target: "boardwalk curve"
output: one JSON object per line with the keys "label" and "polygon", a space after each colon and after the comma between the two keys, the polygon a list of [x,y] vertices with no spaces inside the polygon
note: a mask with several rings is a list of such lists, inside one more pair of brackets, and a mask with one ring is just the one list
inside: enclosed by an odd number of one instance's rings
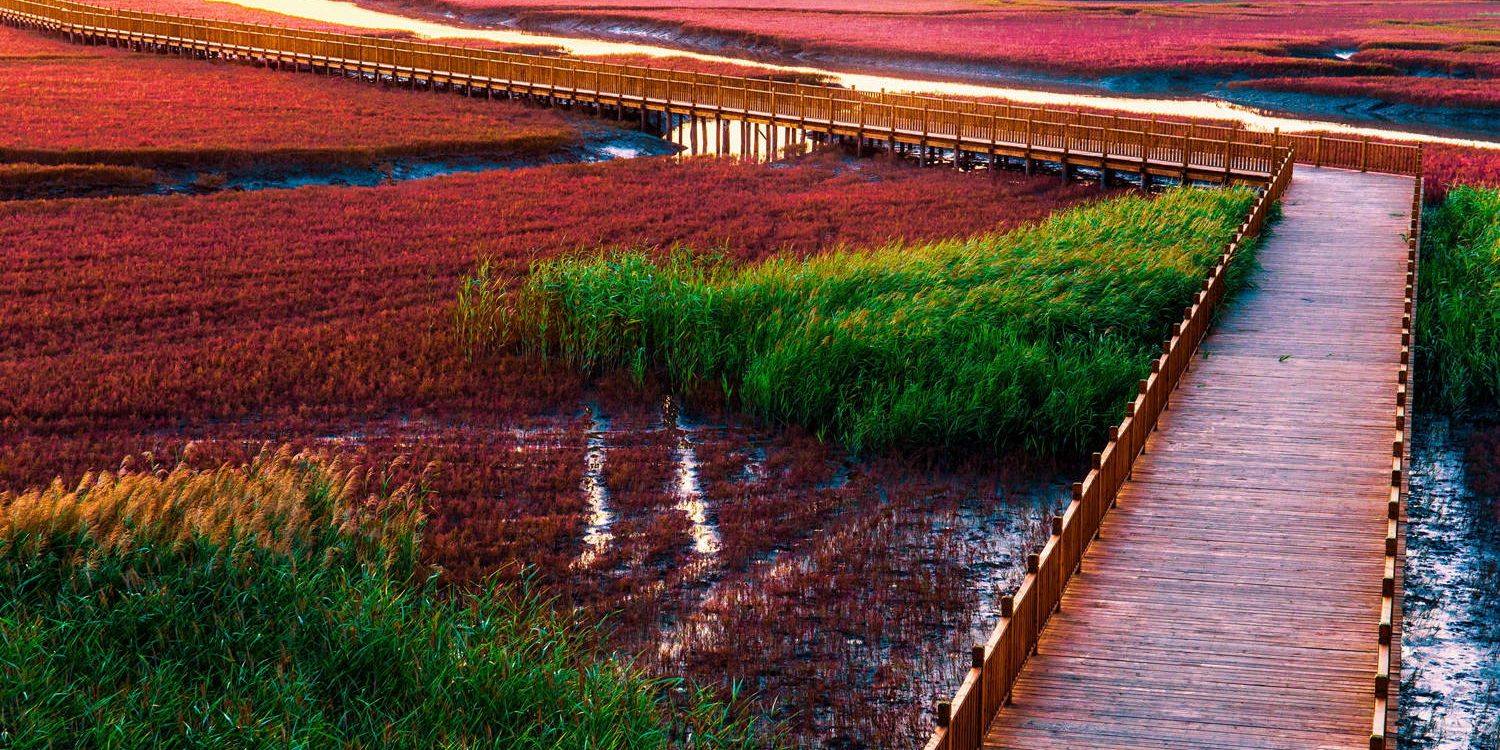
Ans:
{"label": "boardwalk curve", "polygon": [[1369,747],[1391,479],[1392,418],[1402,338],[1411,178],[1303,168],[1284,197],[1284,216],[1260,249],[1255,285],[1226,310],[1174,397],[1072,582],[983,744],[995,750],[1058,748],[1283,748],[1299,750]]}

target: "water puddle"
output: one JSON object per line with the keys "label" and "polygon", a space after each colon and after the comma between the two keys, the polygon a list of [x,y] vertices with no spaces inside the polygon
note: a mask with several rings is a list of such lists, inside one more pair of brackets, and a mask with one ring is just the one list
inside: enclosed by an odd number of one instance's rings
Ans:
{"label": "water puddle", "polygon": [[604,470],[606,458],[606,439],[609,432],[609,424],[596,405],[588,404],[586,410],[590,423],[586,435],[584,461],[584,475],[580,488],[588,500],[587,523],[582,539],[584,550],[576,562],[576,567],[585,568],[606,551],[613,538],[612,528],[616,517],[610,506],[608,492],[604,479]]}
{"label": "water puddle", "polygon": [[1441,417],[1420,415],[1415,424],[1408,515],[1400,747],[1411,750],[1493,750],[1500,745],[1500,577],[1500,527],[1468,489],[1466,449],[1468,430]]}
{"label": "water puddle", "polygon": [[689,535],[692,540],[694,551],[699,555],[714,559],[723,547],[717,526],[710,518],[710,509],[700,485],[698,470],[699,464],[693,447],[692,436],[696,427],[687,423],[681,412],[680,404],[668,395],[663,401],[663,422],[675,435],[674,459],[676,463],[676,508],[687,516],[690,524]]}

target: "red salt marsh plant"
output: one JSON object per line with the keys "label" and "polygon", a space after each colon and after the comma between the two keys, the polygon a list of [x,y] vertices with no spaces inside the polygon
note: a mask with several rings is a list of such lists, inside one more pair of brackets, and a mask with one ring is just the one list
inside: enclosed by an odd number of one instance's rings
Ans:
{"label": "red salt marsh plant", "polygon": [[1438,204],[1445,198],[1450,188],[1461,185],[1500,187],[1500,149],[1488,149],[1470,148],[1441,145],[1430,145],[1424,148],[1423,168],[1425,180],[1426,201],[1431,206]]}
{"label": "red salt marsh plant", "polygon": [[[22,202],[0,207],[0,492],[118,466],[122,456],[150,451],[168,465],[187,455],[200,469],[250,460],[265,440],[341,455],[391,487],[421,479],[429,489],[421,561],[442,568],[444,585],[467,588],[493,574],[512,581],[529,565],[544,596],[607,624],[610,647],[627,654],[650,653],[653,670],[717,684],[752,673],[767,711],[779,716],[822,702],[848,726],[876,727],[882,716],[920,717],[930,697],[916,687],[929,665],[962,661],[945,640],[978,615],[976,602],[952,593],[977,582],[978,568],[931,586],[900,588],[916,567],[949,553],[944,532],[919,533],[920,514],[899,523],[859,519],[925,512],[925,491],[892,494],[902,477],[923,477],[932,494],[1005,513],[993,466],[940,475],[903,461],[897,469],[850,468],[837,450],[802,433],[776,434],[740,426],[713,398],[695,399],[694,418],[725,425],[691,434],[707,518],[722,540],[719,555],[702,554],[694,546],[695,523],[675,495],[682,458],[663,414],[661,386],[609,375],[590,382],[565,368],[514,358],[464,359],[448,334],[453,291],[480,254],[518,275],[535,259],[602,244],[663,248],[678,240],[719,249],[738,262],[884,244],[895,237],[936,238],[1006,229],[1097,196],[1097,187],[822,159],[770,166],[706,159],[654,159],[453,176],[367,189],[311,188],[213,196]],[[690,621],[724,633],[717,614],[697,614],[719,581],[751,589],[771,558],[816,568],[799,576],[811,596],[784,615],[759,621],[748,638],[778,645],[779,676],[751,664],[755,655],[705,645],[702,658],[655,656],[660,642],[698,644],[674,624]],[[593,424],[583,405],[596,406],[610,430],[601,475],[611,491],[612,540],[593,563],[579,564],[592,518],[583,485]],[[927,655],[838,646],[844,636],[878,641],[873,621],[851,621],[847,636],[829,626],[846,601],[887,608],[893,640],[933,644]],[[871,694],[834,693],[825,682],[799,686],[798,658],[814,651],[820,660],[859,659],[828,674],[879,673]],[[861,562],[842,567],[815,552],[819,539],[834,530]],[[827,738],[810,718],[796,740],[811,745]],[[896,735],[870,729],[871,745],[897,745]]]}
{"label": "red salt marsh plant", "polygon": [[1407,49],[1374,47],[1363,49],[1350,58],[1354,61],[1375,63],[1393,66],[1409,72],[1430,72],[1445,76],[1458,77],[1491,78],[1500,77],[1500,44],[1465,44],[1442,49]]}
{"label": "red salt marsh plant", "polygon": [[[559,148],[577,139],[576,129],[555,112],[527,108],[517,103],[413,95],[357,82],[275,72],[230,63],[167,59],[98,49],[101,57],[44,59],[0,59],[0,100],[6,117],[0,119],[0,160],[54,163],[176,164],[196,166],[241,165],[271,161],[366,163],[382,156],[455,153],[539,153]],[[4,37],[31,38],[28,34],[5,28]]]}
{"label": "red salt marsh plant", "polygon": [[1,207],[0,349],[27,355],[0,363],[0,487],[76,474],[136,451],[125,436],[254,417],[287,423],[291,434],[320,434],[322,424],[397,411],[416,417],[458,409],[513,415],[577,396],[582,379],[560,368],[512,359],[469,366],[447,337],[452,292],[480,254],[492,257],[498,273],[522,275],[534,259],[601,244],[653,248],[684,240],[744,260],[803,255],[842,246],[877,246],[898,237],[922,239],[1002,230],[1098,195],[1094,189],[1050,179],[1031,181],[828,160],[770,167],[703,159],[682,163],[654,159],[456,176],[370,189],[311,188],[232,195],[9,204]]}
{"label": "red salt marsh plant", "polygon": [[53,194],[71,196],[92,191],[111,192],[125,190],[142,190],[154,186],[159,180],[157,173],[151,170],[137,167],[104,165],[43,165],[23,164],[0,164],[0,198],[9,199],[46,197]]}
{"label": "red salt marsh plant", "polygon": [[18,60],[37,61],[62,58],[94,58],[114,55],[112,51],[72,44],[64,39],[32,31],[24,31],[0,24],[0,64]]}
{"label": "red salt marsh plant", "polygon": [[1332,96],[1361,97],[1425,106],[1479,109],[1500,109],[1500,86],[1493,81],[1464,79],[1456,80],[1427,77],[1381,76],[1346,77],[1276,78],[1231,82],[1228,87]]}
{"label": "red salt marsh plant", "polygon": [[1167,72],[1223,76],[1334,75],[1368,74],[1391,70],[1382,64],[1343,61],[1332,56],[1335,49],[1352,49],[1363,43],[1456,43],[1482,40],[1498,28],[1487,3],[1471,0],[1415,3],[1338,0],[1311,5],[1283,0],[1233,4],[1210,2],[1148,2],[1100,3],[1040,0],[1000,4],[934,1],[869,5],[836,0],[776,0],[746,4],[716,0],[693,0],[668,6],[647,2],[574,3],[562,8],[542,0],[383,0],[385,6],[481,18],[503,8],[521,27],[604,33],[611,27],[636,27],[666,39],[725,41],[767,54],[821,55],[842,66],[877,66],[890,57],[1024,68],[1087,76]]}

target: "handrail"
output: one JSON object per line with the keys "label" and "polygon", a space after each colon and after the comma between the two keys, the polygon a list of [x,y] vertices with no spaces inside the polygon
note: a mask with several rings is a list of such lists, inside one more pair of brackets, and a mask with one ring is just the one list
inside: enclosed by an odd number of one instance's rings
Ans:
{"label": "handrail", "polygon": [[1400,616],[1396,580],[1400,550],[1399,530],[1408,490],[1411,428],[1412,352],[1415,346],[1414,324],[1425,182],[1419,168],[1415,183],[1409,232],[1407,236],[1408,250],[1400,358],[1397,379],[1390,497],[1387,508],[1387,532],[1384,542],[1385,557],[1381,589],[1382,593],[1375,678],[1375,697],[1370,746],[1371,750],[1386,750],[1386,730],[1389,724],[1389,697],[1391,680],[1392,650],[1399,648],[1399,643],[1393,643],[1396,619]]}
{"label": "handrail", "polygon": [[1039,553],[1028,555],[1026,575],[1013,595],[1002,597],[1000,622],[984,644],[975,644],[971,652],[971,668],[952,700],[937,704],[937,727],[925,750],[972,750],[979,748],[990,725],[1009,696],[1028,656],[1035,652],[1044,625],[1060,604],[1067,583],[1080,566],[1089,541],[1097,537],[1104,515],[1112,506],[1174,390],[1182,378],[1227,291],[1229,268],[1248,240],[1258,235],[1292,178],[1294,158],[1287,154],[1194,299],[1163,345],[1163,353],[1151,363],[1151,376],[1139,382],[1139,393],[1127,407],[1127,415],[1118,427],[1111,428],[1106,446],[1092,457],[1093,467],[1083,482],[1073,485],[1073,500],[1063,513],[1052,520],[1052,534]]}
{"label": "handrail", "polygon": [[[838,135],[981,155],[1060,162],[1066,171],[1076,167],[1265,187],[1293,140],[1229,128],[1095,115],[941,98],[871,92],[802,83],[680,71],[334,32],[324,32],[107,8],[62,0],[0,0],[0,16],[82,38],[215,55],[282,62],[361,74],[390,82],[402,79],[488,91],[505,91],[615,107],[636,107],[692,117],[711,117],[825,132]],[[1364,149],[1372,169],[1400,167],[1378,151]],[[1344,152],[1330,146],[1329,159]]]}

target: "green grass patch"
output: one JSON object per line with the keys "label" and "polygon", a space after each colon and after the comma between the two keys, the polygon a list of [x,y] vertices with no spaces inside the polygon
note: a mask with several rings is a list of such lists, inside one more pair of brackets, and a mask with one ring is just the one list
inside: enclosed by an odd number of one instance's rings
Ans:
{"label": "green grass patch", "polygon": [[1431,394],[1441,407],[1455,414],[1500,405],[1500,189],[1461,186],[1451,189],[1444,201],[1425,213],[1418,317],[1419,360],[1423,363],[1424,392]]}
{"label": "green grass patch", "polygon": [[763,418],[808,425],[859,450],[902,446],[1019,447],[1044,451],[1081,451],[1096,443],[1121,416],[1124,403],[1256,198],[1249,190],[1180,190],[1155,198],[1132,196],[1061,212],[1036,225],[994,236],[768,262],[741,267],[679,248],[663,258],[639,251],[619,251],[540,262],[521,280],[498,278],[485,262],[461,290],[456,315],[459,338],[472,352],[516,350],[559,358],[589,371],[623,367],[640,375],[658,368],[679,386],[719,385],[748,411]]}
{"label": "green grass patch", "polygon": [[748,746],[755,727],[732,718],[723,705],[594,652],[594,633],[566,619],[526,590],[499,588],[461,595],[438,591],[417,558],[421,519],[414,490],[386,491],[379,480],[311,456],[267,453],[248,466],[96,475],[69,489],[60,485],[16,496],[0,494],[0,746],[8,748],[644,748]]}

